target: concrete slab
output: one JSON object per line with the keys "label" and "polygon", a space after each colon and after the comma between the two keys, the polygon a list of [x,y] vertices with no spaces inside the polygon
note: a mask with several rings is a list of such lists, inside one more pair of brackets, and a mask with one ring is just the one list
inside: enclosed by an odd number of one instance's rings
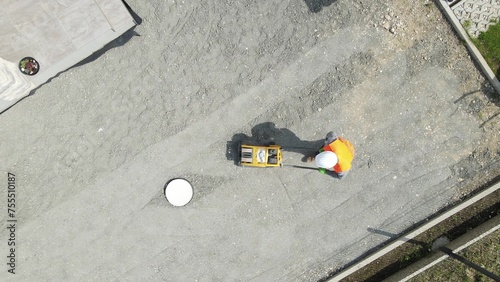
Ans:
{"label": "concrete slab", "polygon": [[[0,13],[0,59],[0,70],[5,73],[11,73],[6,85],[19,84],[24,87],[2,87],[0,94],[0,113],[29,94],[30,90],[34,89],[59,73],[74,65],[116,38],[135,25],[133,19],[121,1],[117,0],[107,0],[57,1],[53,0],[35,1],[27,1],[6,3]],[[22,79],[18,78],[20,73],[16,66],[23,57],[34,57],[40,64],[40,71],[35,76],[26,76]],[[13,63],[17,68],[12,68]]]}
{"label": "concrete slab", "polygon": [[[406,21],[397,32],[419,26],[413,37],[395,35],[379,26],[381,17],[389,14],[385,1],[335,1],[314,14],[303,0],[243,2],[209,1],[186,3],[180,1],[128,2],[143,20],[135,36],[125,46],[108,51],[97,60],[64,72],[37,90],[36,94],[0,115],[0,170],[16,176],[16,280],[91,280],[316,281],[388,240],[369,231],[371,227],[396,234],[461,197],[464,172],[481,173],[468,163],[471,153],[499,132],[494,120],[481,128],[482,120],[470,108],[484,100],[486,81],[465,54],[465,49],[443,19],[428,25],[413,22],[427,17],[412,14],[405,3],[392,9]],[[352,172],[342,182],[310,170],[240,168],[226,158],[226,143],[247,136],[273,139],[280,145],[313,147],[332,129],[353,142],[357,153]],[[192,202],[181,208],[168,204],[162,189],[171,178],[186,178],[194,187]],[[285,152],[285,163],[302,164],[303,151]],[[438,18],[438,8],[420,7],[433,18]],[[7,185],[0,185],[0,197],[7,198]],[[11,235],[6,228],[1,228],[0,239]],[[7,258],[6,248],[0,248],[0,257]],[[2,223],[8,220],[6,213],[0,213]]]}

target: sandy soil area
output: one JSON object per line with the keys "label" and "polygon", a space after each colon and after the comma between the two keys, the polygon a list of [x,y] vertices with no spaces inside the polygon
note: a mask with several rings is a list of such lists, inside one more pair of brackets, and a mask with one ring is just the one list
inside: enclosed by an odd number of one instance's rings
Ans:
{"label": "sandy soil area", "polygon": [[[481,183],[499,174],[499,101],[434,3],[398,1],[389,6],[385,1],[319,1],[307,0],[271,1],[209,1],[193,3],[181,1],[127,1],[129,6],[141,17],[143,23],[114,42],[98,57],[61,74],[0,116],[0,170],[16,174],[18,237],[17,267],[19,280],[109,279],[130,280],[196,280],[317,281],[389,239],[369,231],[370,227],[396,234],[473,190],[471,183]],[[332,129],[353,142],[357,152],[353,169],[345,181],[337,181],[311,170],[275,169],[246,169],[235,166],[226,156],[227,142],[249,138],[272,139],[283,146],[314,147]],[[163,184],[175,177],[186,177],[195,187],[194,200],[181,209],[170,206],[162,195]],[[285,154],[285,163],[300,164],[305,152],[297,150]],[[7,198],[6,185],[2,185],[0,197]],[[7,248],[1,248],[1,257],[6,258]],[[10,235],[2,228],[0,239]],[[1,213],[3,223],[8,215]]]}

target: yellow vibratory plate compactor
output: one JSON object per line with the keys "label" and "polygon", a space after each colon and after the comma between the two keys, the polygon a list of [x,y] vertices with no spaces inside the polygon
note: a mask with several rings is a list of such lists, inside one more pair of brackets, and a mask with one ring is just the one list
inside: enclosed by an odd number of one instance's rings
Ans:
{"label": "yellow vibratory plate compactor", "polygon": [[315,149],[300,147],[287,147],[285,148],[279,145],[271,144],[273,145],[253,145],[242,143],[238,143],[238,154],[237,161],[238,165],[245,167],[291,167],[310,170],[317,170],[317,168],[313,167],[296,165],[292,164],[283,164],[282,151],[289,149],[298,149],[310,151]]}
{"label": "yellow vibratory plate compactor", "polygon": [[277,145],[262,146],[256,145],[251,145],[241,144],[239,150],[239,163],[241,166],[256,167],[278,167],[282,166],[282,150],[281,146]]}

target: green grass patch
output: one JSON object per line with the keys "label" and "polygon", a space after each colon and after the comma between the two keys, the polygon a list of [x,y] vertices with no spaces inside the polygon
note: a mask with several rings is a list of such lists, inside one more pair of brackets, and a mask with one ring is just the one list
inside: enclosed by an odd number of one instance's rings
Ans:
{"label": "green grass patch", "polygon": [[467,31],[471,26],[471,21],[469,20],[465,20],[463,24],[463,26]]}
{"label": "green grass patch", "polygon": [[495,74],[500,80],[500,23],[498,20],[496,23],[490,26],[486,32],[481,32],[478,38],[472,38],[472,40],[485,59],[488,64]]}

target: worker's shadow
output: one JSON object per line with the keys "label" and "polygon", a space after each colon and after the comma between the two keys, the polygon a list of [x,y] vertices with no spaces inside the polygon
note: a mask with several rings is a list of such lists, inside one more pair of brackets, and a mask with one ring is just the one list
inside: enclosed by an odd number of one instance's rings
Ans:
{"label": "worker's shadow", "polygon": [[254,126],[251,131],[251,136],[241,133],[233,135],[232,140],[227,142],[226,154],[227,160],[233,160],[236,165],[239,162],[238,157],[239,147],[242,143],[249,145],[261,145],[265,146],[272,145],[280,145],[283,151],[295,152],[303,154],[302,161],[305,161],[306,158],[311,155],[324,145],[324,139],[313,141],[302,140],[296,136],[296,134],[285,128],[277,128],[273,122],[266,122]]}

